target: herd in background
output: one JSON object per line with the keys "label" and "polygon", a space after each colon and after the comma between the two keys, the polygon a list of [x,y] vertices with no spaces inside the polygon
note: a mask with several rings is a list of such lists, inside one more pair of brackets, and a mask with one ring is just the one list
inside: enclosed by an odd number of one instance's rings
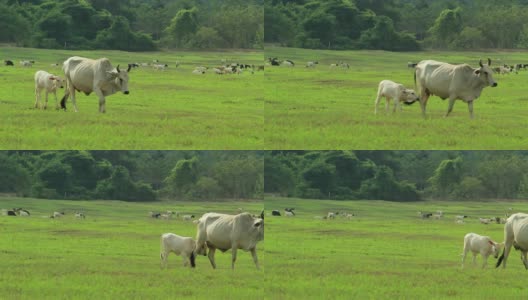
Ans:
{"label": "herd in background", "polygon": [[[475,217],[475,220],[479,220],[479,223],[487,225],[490,224],[505,224],[513,209],[514,208],[508,208],[507,212],[504,215],[504,217],[495,216],[491,217]],[[434,219],[436,220],[445,219],[444,211],[438,210],[435,212],[425,212],[419,211],[418,216],[422,219]],[[471,218],[467,215],[454,215],[454,222],[458,224],[465,224],[467,220]]]}
{"label": "herd in background", "polygon": [[[314,216],[314,219],[326,220],[328,219],[329,220],[338,218],[349,219],[349,220],[356,216],[355,214],[346,212],[347,211],[329,211],[326,216]],[[284,216],[288,217],[292,217],[296,215],[295,212],[295,208],[285,208],[284,211]],[[271,215],[272,216],[282,216],[280,211],[278,210],[272,210]]]}
{"label": "herd in background", "polygon": [[[0,211],[2,216],[14,216],[29,217],[32,215],[31,214],[28,210],[20,208],[15,208],[11,209],[1,209]],[[51,215],[42,217],[47,218],[55,219],[64,217],[66,215],[64,211],[54,211]],[[76,219],[85,219],[86,217],[85,213],[80,211],[78,211],[73,214]]]}

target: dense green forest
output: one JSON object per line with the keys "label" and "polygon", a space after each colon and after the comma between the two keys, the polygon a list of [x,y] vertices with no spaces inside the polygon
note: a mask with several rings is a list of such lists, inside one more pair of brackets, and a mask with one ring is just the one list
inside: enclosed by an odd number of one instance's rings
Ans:
{"label": "dense green forest", "polygon": [[307,198],[344,200],[365,199],[401,201],[414,201],[422,199],[459,200],[508,199],[528,199],[528,151],[272,151],[265,154],[265,192],[285,196]]}
{"label": "dense green forest", "polygon": [[111,49],[135,51],[145,51],[163,48],[262,48],[264,36],[263,11],[263,0],[0,0],[0,42],[11,43],[21,46],[43,48],[88,49]]}
{"label": "dense green forest", "polygon": [[399,51],[423,48],[446,49],[507,48],[528,48],[528,0],[348,0],[265,0],[265,41],[290,46],[306,48],[350,49],[377,49]]}
{"label": "dense green forest", "polygon": [[105,199],[135,201],[154,201],[158,199],[191,200],[252,199],[261,198],[263,191],[263,156],[260,152],[250,151],[1,151],[0,156],[0,193],[8,193],[30,197],[56,199]]}

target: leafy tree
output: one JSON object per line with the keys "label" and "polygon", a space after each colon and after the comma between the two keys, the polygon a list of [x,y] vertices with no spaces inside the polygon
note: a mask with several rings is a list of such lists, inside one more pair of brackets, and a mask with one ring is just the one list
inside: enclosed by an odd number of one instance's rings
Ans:
{"label": "leafy tree", "polygon": [[447,197],[453,192],[454,188],[458,183],[462,176],[462,158],[458,157],[455,159],[450,159],[442,161],[430,179],[431,184],[434,191],[437,196],[443,197]]}

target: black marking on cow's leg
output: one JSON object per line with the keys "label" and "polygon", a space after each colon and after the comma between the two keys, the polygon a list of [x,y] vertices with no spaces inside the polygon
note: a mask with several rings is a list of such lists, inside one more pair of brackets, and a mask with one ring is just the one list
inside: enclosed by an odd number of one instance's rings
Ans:
{"label": "black marking on cow's leg", "polygon": [[61,106],[62,109],[66,110],[66,102],[68,95],[64,95],[60,102]]}
{"label": "black marking on cow's leg", "polygon": [[504,258],[505,250],[504,248],[503,251],[503,252],[499,258],[496,264],[496,268],[498,268],[501,264]]}
{"label": "black marking on cow's leg", "polygon": [[195,268],[196,264],[195,263],[195,257],[196,259],[194,252],[192,252],[190,258],[191,267],[194,268]]}

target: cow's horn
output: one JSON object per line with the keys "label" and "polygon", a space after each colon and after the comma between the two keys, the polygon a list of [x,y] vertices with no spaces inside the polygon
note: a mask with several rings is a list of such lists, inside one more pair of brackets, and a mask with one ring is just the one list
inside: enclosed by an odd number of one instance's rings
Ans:
{"label": "cow's horn", "polygon": [[260,215],[261,219],[264,219],[264,210],[262,210]]}
{"label": "cow's horn", "polygon": [[131,70],[132,64],[128,64],[128,67],[127,72],[129,72]]}
{"label": "cow's horn", "polygon": [[491,64],[491,60],[492,59],[488,58],[488,66],[492,65]]}
{"label": "cow's horn", "polygon": [[479,61],[480,68],[481,67],[483,67],[482,60],[481,58]]}
{"label": "cow's horn", "polygon": [[120,72],[119,67],[119,65],[117,65],[116,69],[118,73]]}

